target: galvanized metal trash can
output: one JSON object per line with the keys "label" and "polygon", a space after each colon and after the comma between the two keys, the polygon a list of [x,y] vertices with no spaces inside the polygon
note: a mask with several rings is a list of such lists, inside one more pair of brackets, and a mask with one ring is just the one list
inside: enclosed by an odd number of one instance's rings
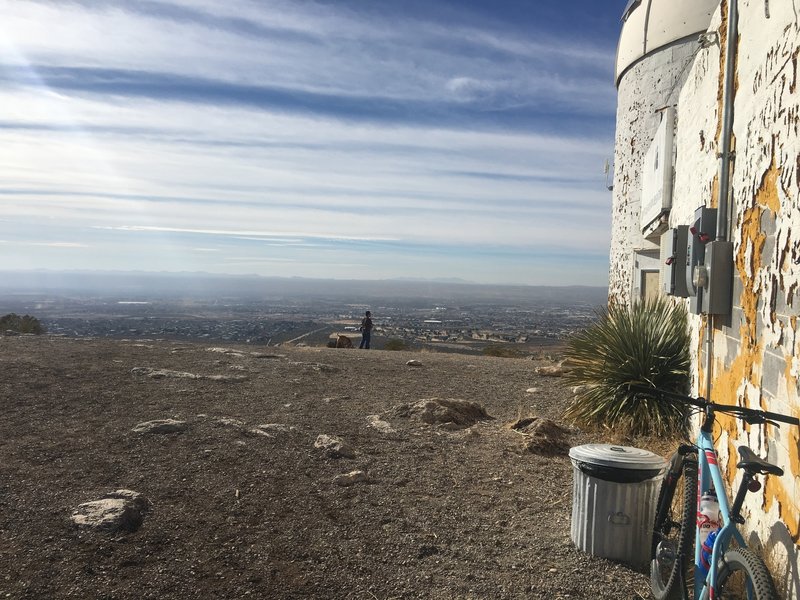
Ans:
{"label": "galvanized metal trash can", "polygon": [[658,491],[667,465],[662,457],[642,449],[604,444],[589,444],[571,448],[569,453],[573,466],[573,506],[571,524],[571,538],[578,548],[592,555],[617,560],[638,568],[648,565]]}

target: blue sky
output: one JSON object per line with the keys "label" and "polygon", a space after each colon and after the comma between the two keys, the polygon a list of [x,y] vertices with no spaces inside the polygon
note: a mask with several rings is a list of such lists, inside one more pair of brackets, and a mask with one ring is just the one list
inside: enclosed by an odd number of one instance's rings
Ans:
{"label": "blue sky", "polygon": [[0,0],[0,255],[4,266],[19,269],[79,269],[179,271],[357,279],[408,277],[459,278],[475,282],[562,285],[606,285],[610,231],[610,199],[602,164],[613,155],[615,100],[613,64],[624,0],[559,2],[548,0],[467,1],[141,0],[80,1]]}

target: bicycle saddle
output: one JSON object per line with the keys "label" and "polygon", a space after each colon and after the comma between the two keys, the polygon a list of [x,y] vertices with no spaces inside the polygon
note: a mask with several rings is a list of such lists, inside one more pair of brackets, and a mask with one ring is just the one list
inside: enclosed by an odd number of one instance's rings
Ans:
{"label": "bicycle saddle", "polygon": [[761,458],[757,455],[747,446],[739,446],[738,449],[741,459],[737,464],[737,468],[741,468],[749,472],[754,473],[771,474],[781,476],[785,472],[781,468]]}

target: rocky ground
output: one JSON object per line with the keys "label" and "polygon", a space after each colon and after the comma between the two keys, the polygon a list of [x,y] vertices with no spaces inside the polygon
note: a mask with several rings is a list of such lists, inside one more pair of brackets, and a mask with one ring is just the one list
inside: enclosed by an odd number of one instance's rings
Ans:
{"label": "rocky ground", "polygon": [[[647,576],[624,566],[577,551],[569,537],[573,473],[566,448],[601,439],[566,427],[559,415],[571,396],[561,379],[534,374],[534,361],[448,354],[247,346],[220,348],[163,341],[110,341],[20,336],[0,338],[0,598],[133,598],[503,599],[510,598],[648,599]],[[72,522],[78,506],[120,489],[133,490],[146,500],[125,531],[97,531]],[[169,418],[178,422],[173,433],[148,432],[141,423]],[[463,400],[467,403],[419,403],[430,398]]]}

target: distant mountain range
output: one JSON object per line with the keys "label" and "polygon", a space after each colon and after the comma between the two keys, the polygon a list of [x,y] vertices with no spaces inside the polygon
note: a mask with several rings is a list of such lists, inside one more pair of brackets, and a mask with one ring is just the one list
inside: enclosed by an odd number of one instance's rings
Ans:
{"label": "distant mountain range", "polygon": [[401,279],[371,280],[338,280],[267,277],[252,275],[232,275],[182,272],[102,271],[0,271],[0,294],[86,294],[94,296],[123,296],[128,299],[174,298],[179,297],[199,298],[288,299],[294,298],[346,300],[356,302],[402,299],[426,299],[438,302],[489,302],[502,304],[521,302],[535,302],[604,305],[607,300],[607,288],[584,286],[536,286],[475,284],[456,279],[437,280]]}

